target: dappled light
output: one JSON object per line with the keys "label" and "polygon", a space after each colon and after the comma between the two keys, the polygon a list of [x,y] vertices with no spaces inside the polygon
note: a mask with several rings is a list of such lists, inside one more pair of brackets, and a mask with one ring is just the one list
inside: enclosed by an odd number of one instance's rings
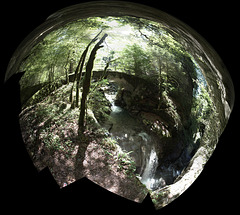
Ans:
{"label": "dappled light", "polygon": [[199,49],[177,28],[172,28],[164,22],[134,16],[113,16],[109,15],[75,19],[52,29],[48,28],[48,35],[43,31],[39,36],[19,64],[18,72],[25,72],[20,81],[22,109],[19,118],[23,139],[29,154],[36,168],[40,171],[48,166],[57,183],[62,188],[84,177],[114,193],[133,201],[142,202],[149,191],[154,204],[157,209],[165,206],[187,189],[199,175],[216,146],[217,140],[227,122],[230,113],[231,105],[228,101],[226,90],[221,78],[214,80],[213,63],[209,64],[207,54]]}

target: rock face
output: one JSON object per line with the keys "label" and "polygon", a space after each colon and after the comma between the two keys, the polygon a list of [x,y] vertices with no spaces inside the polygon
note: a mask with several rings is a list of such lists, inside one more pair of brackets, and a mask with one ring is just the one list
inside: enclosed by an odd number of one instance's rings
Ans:
{"label": "rock face", "polygon": [[[190,117],[193,95],[192,97],[193,86],[192,79],[185,80],[187,78],[178,79],[178,83],[180,86],[184,86],[184,89],[175,89],[171,94],[159,97],[159,91],[157,85],[151,81],[143,78],[127,75],[124,76],[121,81],[115,80],[119,87],[115,103],[116,104],[124,108],[141,121],[152,131],[158,135],[163,142],[165,142],[164,146],[166,155],[160,154],[163,159],[167,158],[171,160],[177,159],[180,155],[186,145],[184,142],[184,131],[187,136],[187,130],[191,125]],[[176,76],[173,73],[172,76]],[[177,142],[176,139],[180,139]]]}

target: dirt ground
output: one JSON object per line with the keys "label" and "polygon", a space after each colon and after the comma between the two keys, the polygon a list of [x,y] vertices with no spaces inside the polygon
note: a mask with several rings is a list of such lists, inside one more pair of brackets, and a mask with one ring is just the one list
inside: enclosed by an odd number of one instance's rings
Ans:
{"label": "dirt ground", "polygon": [[[79,108],[71,109],[69,104],[64,105],[65,100],[64,94],[69,94],[70,86],[63,86],[55,92],[50,95],[41,102],[26,108],[20,113],[20,125],[22,132],[22,136],[29,154],[36,168],[40,171],[48,166],[53,176],[60,187],[64,187],[85,176],[92,181],[108,190],[133,201],[142,202],[148,191],[145,186],[141,183],[135,175],[134,170],[130,169],[132,164],[130,158],[118,147],[104,129],[88,125],[83,135],[79,138],[78,131],[77,121],[79,114]],[[125,156],[124,160],[119,159],[121,155]]]}

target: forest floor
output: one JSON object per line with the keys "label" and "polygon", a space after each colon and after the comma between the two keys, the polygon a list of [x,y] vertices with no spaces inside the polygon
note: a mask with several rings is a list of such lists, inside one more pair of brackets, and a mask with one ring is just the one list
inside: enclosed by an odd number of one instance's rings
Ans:
{"label": "forest floor", "polygon": [[[69,97],[72,85],[72,82],[59,88],[36,104],[27,107],[20,113],[20,124],[22,132],[22,136],[29,154],[34,164],[39,171],[48,166],[51,172],[59,186],[63,187],[85,176],[99,185],[123,197],[139,202],[143,201],[148,191],[135,175],[135,166],[128,153],[122,150],[118,145],[115,139],[111,137],[108,131],[100,126],[94,114],[94,105],[89,105],[87,112],[87,125],[85,131],[82,135],[78,136],[78,128],[79,108],[71,108],[69,101]],[[95,109],[100,108],[96,105]]]}

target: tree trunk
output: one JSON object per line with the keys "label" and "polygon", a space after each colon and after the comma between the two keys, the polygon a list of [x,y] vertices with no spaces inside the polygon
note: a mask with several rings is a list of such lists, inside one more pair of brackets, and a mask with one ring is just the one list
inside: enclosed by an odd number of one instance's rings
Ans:
{"label": "tree trunk", "polygon": [[65,70],[65,74],[66,84],[69,84],[69,77],[68,70]]}
{"label": "tree trunk", "polygon": [[162,72],[162,63],[161,59],[158,59],[159,71],[158,85],[159,87],[159,100],[158,109],[160,109],[163,101],[163,97],[162,94],[163,96],[162,87],[163,83]]}
{"label": "tree trunk", "polygon": [[84,64],[88,50],[92,42],[93,41],[91,41],[85,50],[82,55],[82,61],[80,67],[79,72],[77,76],[76,91],[76,107],[78,107],[79,99],[79,92],[80,82],[82,74],[82,72]]}
{"label": "tree trunk", "polygon": [[79,99],[79,90],[80,80],[82,75],[82,71],[84,64],[87,53],[89,48],[91,44],[97,40],[97,38],[102,31],[100,31],[95,38],[93,38],[84,51],[81,56],[78,63],[77,67],[75,71],[73,83],[73,85],[71,89],[70,96],[71,108],[74,108],[74,104],[72,96],[74,85],[74,84],[77,79],[76,88],[76,107],[78,107]]}
{"label": "tree trunk", "polygon": [[79,94],[80,80],[82,75],[82,71],[86,56],[88,50],[88,46],[83,53],[81,57],[81,64],[79,69],[79,73],[77,75],[76,80],[77,78],[76,89],[76,107],[78,107],[79,99]]}
{"label": "tree trunk", "polygon": [[78,63],[76,70],[75,70],[73,83],[70,93],[70,99],[69,99],[71,104],[71,108],[74,108],[74,104],[73,93],[74,83],[75,83],[78,71],[79,70],[83,55],[81,55],[81,56]]}
{"label": "tree trunk", "polygon": [[[100,81],[107,78],[108,72],[108,70],[107,70],[110,65],[110,63],[111,63],[119,59],[120,58],[117,58],[113,60],[110,60],[107,62],[102,74],[100,78]],[[116,72],[116,68],[115,66],[115,70]]]}
{"label": "tree trunk", "polygon": [[54,81],[54,67],[55,67],[53,63],[50,67],[48,75],[48,80],[49,84],[48,82],[49,86],[48,85],[49,89],[50,90],[51,90],[52,84]]}
{"label": "tree trunk", "polygon": [[[64,66],[65,74],[66,84],[69,84],[69,77],[67,65],[68,65],[70,54],[70,50],[68,53],[66,62]],[[71,67],[71,60],[70,62],[70,69]]]}
{"label": "tree trunk", "polygon": [[106,65],[100,78],[100,81],[106,78],[107,76],[107,70],[109,66],[111,61],[108,61],[106,64]]}
{"label": "tree trunk", "polygon": [[[104,34],[104,35],[94,47],[92,51],[91,52],[89,59],[86,66],[86,73],[84,77],[83,84],[83,89],[82,94],[80,111],[79,120],[79,127],[78,131],[79,135],[84,131],[84,125],[85,111],[87,96],[89,92],[91,81],[92,71],[96,54],[98,49],[102,48],[104,46],[100,46],[108,35],[106,34]],[[93,40],[96,41],[96,40],[97,39]]]}

